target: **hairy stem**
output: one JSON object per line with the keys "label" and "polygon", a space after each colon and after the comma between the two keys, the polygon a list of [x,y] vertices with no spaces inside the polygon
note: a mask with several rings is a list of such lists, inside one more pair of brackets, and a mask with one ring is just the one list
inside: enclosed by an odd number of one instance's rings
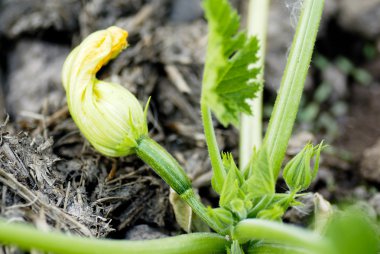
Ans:
{"label": "hairy stem", "polygon": [[[259,149],[262,143],[262,116],[263,90],[257,92],[257,96],[251,103],[252,117],[243,113],[241,117],[240,136],[240,150],[239,154],[240,162],[240,168],[245,168],[248,164],[254,148]],[[258,76],[258,79],[263,79],[264,75],[266,44],[266,38],[269,6],[270,0],[250,0],[248,12],[248,31],[249,35],[257,36],[260,43],[260,48],[258,54],[259,59],[258,63],[262,68],[261,72]]]}
{"label": "hairy stem", "polygon": [[204,253],[225,253],[225,246],[227,242],[224,238],[216,234],[206,233],[197,233],[153,240],[136,241],[118,240],[105,240],[66,235],[58,232],[42,232],[26,224],[10,223],[0,220],[0,242],[4,244],[15,245],[26,250],[33,249],[37,249],[41,251],[58,254],[102,254],[106,253],[119,254],[129,254],[138,253],[143,254],[158,253],[167,254],[171,253],[176,254],[195,253],[193,254]]}
{"label": "hairy stem", "polygon": [[147,136],[143,136],[137,141],[138,145],[136,148],[136,154],[158,174],[177,194],[181,196],[199,217],[203,219],[209,226],[217,232],[221,233],[222,231],[208,214],[206,208],[196,196],[192,188],[191,183],[184,170],[174,158],[159,144]]}
{"label": "hairy stem", "polygon": [[210,109],[204,101],[203,96],[201,99],[201,111],[203,124],[204,128],[204,132],[212,167],[214,176],[213,177],[215,183],[213,183],[213,187],[216,192],[220,193],[223,185],[224,180],[226,176],[226,173],[224,169],[219,149],[216,138]]}
{"label": "hairy stem", "polygon": [[284,224],[277,222],[270,221],[259,219],[247,219],[238,223],[235,227],[232,234],[233,239],[238,240],[241,244],[249,240],[263,240],[267,242],[281,244],[286,246],[302,248],[311,251],[312,253],[325,254],[330,254],[334,253],[333,249],[328,242],[319,235],[310,231],[294,226]]}
{"label": "hairy stem", "polygon": [[299,104],[302,94],[305,81],[312,55],[322,13],[324,4],[324,0],[304,0],[303,7],[287,63],[282,80],[280,88],[270,120],[267,132],[264,140],[264,144],[268,149],[269,156],[272,162],[275,180],[277,179],[293,127],[298,110]]}

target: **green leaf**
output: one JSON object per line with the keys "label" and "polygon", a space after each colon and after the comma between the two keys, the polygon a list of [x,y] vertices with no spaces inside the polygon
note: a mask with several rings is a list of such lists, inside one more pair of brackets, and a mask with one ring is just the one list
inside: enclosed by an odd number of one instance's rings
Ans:
{"label": "green leaf", "polygon": [[280,220],[283,215],[285,212],[284,208],[281,206],[277,204],[276,204],[271,207],[271,208],[263,210],[262,210],[258,213],[257,218],[265,219],[270,220]]}
{"label": "green leaf", "polygon": [[255,93],[260,89],[260,82],[256,81],[261,68],[252,67],[258,60],[257,54],[259,46],[258,41],[256,37],[248,37],[245,32],[238,32],[239,26],[239,16],[235,10],[234,11],[227,0],[204,0],[203,5],[208,22],[209,32],[207,52],[203,82],[202,95],[202,102],[208,105],[221,123],[225,126],[231,123],[237,126],[239,121],[239,116],[241,112],[251,114],[251,110],[247,100],[255,97]]}
{"label": "green leaf", "polygon": [[295,193],[277,193],[270,195],[265,195],[260,197],[256,197],[253,201],[255,205],[249,210],[247,218],[265,218],[271,220],[275,220],[282,216],[283,213],[291,206],[303,205],[294,198],[296,197]]}
{"label": "green leaf", "polygon": [[343,254],[352,254],[361,253],[372,254],[379,253],[380,239],[379,228],[376,219],[371,218],[369,214],[362,208],[351,207],[343,211],[334,213],[333,217],[330,219],[326,229],[326,235],[337,251],[336,253]]}
{"label": "green leaf", "polygon": [[265,147],[261,147],[258,152],[254,153],[250,162],[247,169],[246,168],[245,174],[247,179],[243,184],[242,188],[248,195],[257,196],[262,196],[269,195],[275,193],[275,181],[273,175],[273,170],[272,170],[267,151]]}
{"label": "green leaf", "polygon": [[272,204],[274,199],[274,195],[263,195],[265,196],[255,198],[254,202],[255,204],[253,208],[249,211],[248,217],[251,218],[256,218],[258,213],[268,207]]}
{"label": "green leaf", "polygon": [[239,197],[241,192],[240,187],[243,181],[243,177],[240,171],[236,166],[233,160],[231,154],[230,156],[226,155],[228,156],[223,156],[223,161],[226,161],[225,165],[227,165],[227,167],[225,166],[228,171],[228,173],[223,185],[223,187],[220,196],[219,205],[222,207],[226,207],[230,208],[230,202],[235,199]]}

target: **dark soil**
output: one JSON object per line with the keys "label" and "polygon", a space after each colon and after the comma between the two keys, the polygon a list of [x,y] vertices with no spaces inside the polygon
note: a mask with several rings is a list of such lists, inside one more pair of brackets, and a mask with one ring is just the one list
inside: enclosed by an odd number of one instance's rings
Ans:
{"label": "dark soil", "polygon": [[[207,40],[207,26],[198,0],[116,0],[112,1],[100,0],[79,1],[3,0],[0,4],[0,108],[0,115],[4,123],[1,128],[0,165],[0,215],[10,220],[31,222],[43,231],[49,227],[81,235],[129,239],[154,238],[181,233],[168,199],[169,187],[135,156],[113,159],[102,157],[85,141],[71,119],[65,104],[65,96],[60,79],[62,64],[71,49],[92,31],[116,25],[128,30],[130,47],[101,71],[98,78],[120,83],[134,93],[144,105],[151,96],[148,120],[151,136],[168,149],[187,171],[206,204],[216,204],[217,198],[210,188],[210,169],[199,110],[199,100],[204,56]],[[307,116],[308,105],[319,105],[313,118],[300,117],[289,150],[290,156],[311,138],[315,141],[326,139],[331,148],[324,153],[320,173],[311,190],[320,193],[327,199],[336,203],[357,199],[367,203],[380,215],[380,82],[380,29],[379,25],[380,1],[372,0],[357,8],[351,7],[362,1],[346,0],[342,1],[326,1],[326,9],[316,48],[316,58],[325,60],[323,66],[313,59],[300,115]],[[266,122],[280,81],[294,29],[292,17],[298,6],[292,1],[273,0],[269,25],[265,96]],[[232,152],[238,159],[238,131],[231,127],[225,129],[215,121],[217,138],[221,149]],[[291,210],[287,216],[288,221],[301,223],[306,214]],[[245,21],[246,0],[232,2],[240,10]],[[316,95],[322,86],[330,89],[322,99]],[[15,249],[3,247],[2,253],[18,253]],[[280,180],[279,189],[285,189]]]}

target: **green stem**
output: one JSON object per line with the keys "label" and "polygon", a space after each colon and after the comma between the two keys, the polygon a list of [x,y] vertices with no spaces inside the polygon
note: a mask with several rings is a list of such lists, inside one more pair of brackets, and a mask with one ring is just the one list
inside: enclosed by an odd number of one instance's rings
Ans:
{"label": "green stem", "polygon": [[204,129],[205,136],[212,167],[214,176],[213,175],[213,180],[216,183],[212,183],[214,190],[218,193],[220,193],[226,176],[226,172],[225,172],[220,153],[216,138],[210,109],[204,101],[204,97],[202,95],[201,102],[201,110],[202,118]]}
{"label": "green stem", "polygon": [[[240,168],[245,168],[249,162],[254,148],[259,149],[262,143],[262,114],[263,94],[263,90],[257,92],[257,97],[251,101],[252,116],[242,114],[241,118],[240,135],[240,151],[239,155],[240,161]],[[269,6],[270,0],[250,0],[248,12],[248,31],[249,35],[257,36],[260,43],[260,49],[258,53],[259,58],[258,63],[262,68],[261,72],[258,76],[258,79],[264,79],[265,54],[266,50],[266,38],[268,19]]]}
{"label": "green stem", "polygon": [[208,233],[197,233],[165,238],[154,240],[141,240],[137,241],[117,240],[105,240],[90,238],[84,238],[77,236],[71,236],[56,232],[42,232],[26,224],[10,223],[0,220],[0,243],[6,244],[15,245],[23,249],[37,249],[46,252],[58,254],[103,254],[107,253],[118,254],[130,254],[134,253],[145,254],[155,253],[170,254],[168,253],[179,254],[192,253],[196,254],[201,253],[225,253],[225,248],[227,241],[222,237],[216,234]]}
{"label": "green stem", "polygon": [[287,246],[302,248],[312,251],[313,253],[324,254],[330,254],[334,253],[333,249],[329,243],[318,234],[312,232],[298,227],[284,224],[277,222],[258,219],[247,219],[238,223],[235,227],[232,234],[233,239],[237,240],[241,243],[247,242],[249,240],[262,240]]}
{"label": "green stem", "polygon": [[272,162],[274,177],[277,179],[293,127],[298,110],[299,104],[302,94],[305,81],[312,55],[322,13],[324,4],[324,0],[304,0],[303,7],[287,63],[279,91],[272,114],[264,141],[264,145],[268,148],[268,153]]}
{"label": "green stem", "polygon": [[184,170],[174,158],[159,144],[147,136],[144,136],[137,140],[138,145],[136,148],[136,154],[156,172],[177,194],[181,196],[199,217],[204,220],[207,224],[217,232],[222,233],[223,231],[208,214],[204,205],[202,204],[193,191],[191,183]]}

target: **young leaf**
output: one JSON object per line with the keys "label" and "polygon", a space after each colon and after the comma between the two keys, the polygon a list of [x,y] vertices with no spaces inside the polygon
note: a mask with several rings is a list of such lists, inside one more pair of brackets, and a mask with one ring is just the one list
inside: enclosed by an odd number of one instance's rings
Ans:
{"label": "young leaf", "polygon": [[225,177],[217,179],[217,175],[215,174],[214,173],[211,180],[212,188],[220,195],[223,188],[225,180],[225,178],[227,178],[227,173],[231,170],[238,170],[238,169],[234,161],[233,157],[231,153],[222,153],[222,160],[224,173]]}
{"label": "young leaf", "polygon": [[255,93],[260,89],[259,83],[256,79],[261,68],[252,68],[250,65],[258,61],[257,53],[259,47],[257,37],[252,37],[248,38],[245,32],[238,32],[239,26],[239,17],[236,11],[231,6],[227,0],[204,0],[203,5],[209,28],[209,34],[207,51],[202,90],[202,102],[208,105],[221,123],[225,126],[231,123],[237,126],[239,119],[239,113],[244,112],[250,115],[251,111],[246,99],[255,97]]}
{"label": "young leaf", "polygon": [[244,183],[242,188],[245,192],[254,196],[261,196],[273,194],[275,191],[275,181],[273,176],[273,172],[269,158],[265,147],[262,147],[258,152],[254,154],[250,163],[248,167],[245,172],[247,179]]}
{"label": "young leaf", "polygon": [[243,177],[241,173],[237,167],[236,166],[229,169],[228,173],[223,185],[222,191],[221,191],[219,203],[221,207],[230,207],[230,202],[234,199],[238,197],[240,192],[240,187],[243,181]]}
{"label": "young leaf", "polygon": [[270,220],[279,220],[284,215],[285,211],[280,205],[275,204],[271,208],[263,210],[258,213],[257,218],[265,219]]}

